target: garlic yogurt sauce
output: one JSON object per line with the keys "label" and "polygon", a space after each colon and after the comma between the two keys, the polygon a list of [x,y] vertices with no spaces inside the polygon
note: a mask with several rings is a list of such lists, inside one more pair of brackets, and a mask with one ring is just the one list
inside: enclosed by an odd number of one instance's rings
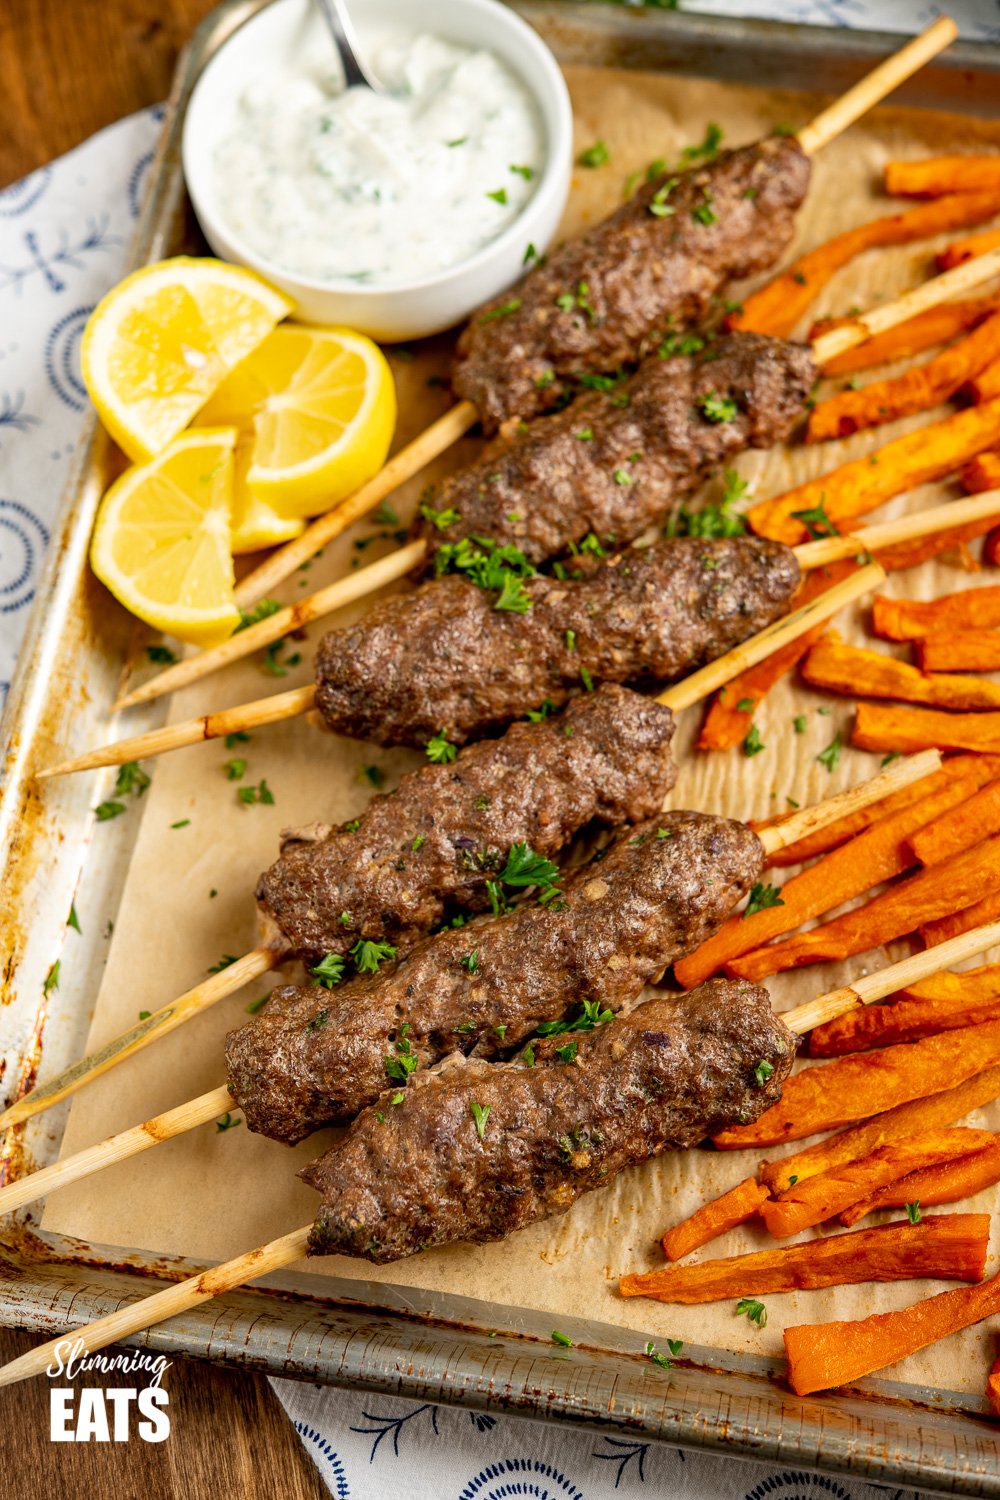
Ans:
{"label": "garlic yogurt sauce", "polygon": [[463,47],[430,35],[404,39],[385,34],[368,50],[374,70],[388,88],[382,95],[361,86],[345,91],[335,58],[288,67],[249,86],[240,98],[233,128],[213,153],[218,210],[231,229],[278,268],[321,281],[341,279],[385,287],[437,274],[473,257],[515,220],[531,195],[544,165],[544,129],[533,97],[510,68],[491,52]]}

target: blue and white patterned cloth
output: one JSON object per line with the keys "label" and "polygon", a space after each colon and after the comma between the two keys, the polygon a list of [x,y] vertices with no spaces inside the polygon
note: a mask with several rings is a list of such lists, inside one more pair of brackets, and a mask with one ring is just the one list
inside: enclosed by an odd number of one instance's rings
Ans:
{"label": "blue and white patterned cloth", "polygon": [[[123,272],[162,115],[154,108],[117,123],[66,156],[0,192],[0,710],[87,401],[79,372],[79,341],[89,310]],[[904,1492],[699,1454],[626,1438],[545,1424],[279,1380],[273,1385],[336,1500],[381,1500],[389,1493],[411,1500],[491,1500],[519,1496],[548,1500],[635,1500],[645,1495],[694,1500],[904,1500]],[[944,7],[918,0],[700,0],[701,11],[911,32],[930,22]],[[957,0],[947,6],[967,37],[1000,41],[1000,0]]]}

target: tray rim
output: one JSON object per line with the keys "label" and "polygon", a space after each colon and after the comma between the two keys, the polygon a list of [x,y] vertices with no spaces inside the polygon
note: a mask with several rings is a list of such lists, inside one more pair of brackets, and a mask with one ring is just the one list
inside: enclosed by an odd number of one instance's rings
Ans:
{"label": "tray rim", "polygon": [[[315,1278],[290,1273],[229,1295],[128,1343],[167,1353],[259,1368],[275,1374],[482,1409],[499,1409],[708,1450],[774,1460],[872,1480],[963,1494],[1000,1496],[1000,1467],[994,1433],[962,1397],[874,1380],[843,1396],[798,1399],[777,1385],[771,1360],[696,1349],[676,1377],[654,1379],[640,1352],[622,1347],[633,1335],[598,1322],[565,1326],[578,1337],[574,1350],[555,1354],[543,1325],[549,1318],[523,1309],[490,1309],[509,1333],[492,1339],[482,1304],[373,1287],[371,1302],[360,1301],[354,1281],[332,1296],[316,1292]],[[0,797],[0,868],[18,890],[34,845],[55,838],[55,818],[40,820],[31,774],[34,749],[52,732],[53,711],[44,691],[60,651],[59,627],[70,616],[98,496],[90,482],[102,439],[91,416],[77,450],[11,690],[3,728],[7,743]],[[748,52],[765,49],[780,69],[825,57],[836,47],[841,69],[837,88],[899,42],[896,35],[554,0],[512,0],[515,9],[565,38],[581,27],[617,42],[615,62],[723,78],[719,48],[736,49],[745,71]],[[202,1268],[190,1262],[34,1235],[24,1218],[0,1243],[0,1324],[56,1334],[144,1294],[154,1285]],[[179,60],[129,265],[141,264],[167,252],[185,199],[177,149],[186,99],[211,51],[267,0],[226,0],[197,27]],[[1000,73],[1000,47],[965,41],[898,101],[975,101],[969,78]],[[14,993],[13,976],[26,971],[30,983],[44,973],[45,952],[63,926],[49,914],[21,948],[6,951],[5,992]],[[61,852],[65,863],[83,868],[88,841],[82,835]],[[0,1156],[0,1179],[17,1173],[18,1153],[7,1148]],[[411,1304],[434,1303],[421,1314]]]}

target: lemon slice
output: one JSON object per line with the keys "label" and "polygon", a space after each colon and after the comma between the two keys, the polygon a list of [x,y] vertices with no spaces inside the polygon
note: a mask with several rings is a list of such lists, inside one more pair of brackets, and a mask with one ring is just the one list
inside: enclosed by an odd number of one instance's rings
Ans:
{"label": "lemon slice", "polygon": [[396,400],[391,371],[378,346],[365,337],[345,329],[323,329],[290,324],[276,329],[264,339],[220,387],[203,411],[201,420],[253,427],[253,455],[246,481],[258,499],[287,517],[301,518],[327,510],[377,473],[385,461],[395,424]]}
{"label": "lemon slice", "polygon": [[234,449],[238,435],[236,429],[204,429],[183,434],[147,464],[130,468],[113,484],[102,499],[91,543],[90,559],[94,572],[124,606],[149,624],[184,641],[208,647],[228,638],[241,619],[235,603],[230,527]]}
{"label": "lemon slice", "polygon": [[284,543],[297,537],[304,531],[306,523],[304,519],[282,515],[262,500],[245,480],[252,460],[252,435],[241,433],[234,455],[231,550],[234,555],[241,555]]}
{"label": "lemon slice", "polygon": [[88,321],[80,349],[84,381],[106,428],[131,459],[141,463],[162,450],[186,425],[234,366],[256,347],[291,310],[293,303],[252,273],[216,260],[179,257],[145,267],[126,278],[102,299]]}

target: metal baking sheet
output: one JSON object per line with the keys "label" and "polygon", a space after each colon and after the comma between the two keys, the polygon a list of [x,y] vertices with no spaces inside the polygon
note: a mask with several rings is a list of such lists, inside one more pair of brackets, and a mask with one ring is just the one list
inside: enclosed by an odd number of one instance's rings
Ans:
{"label": "metal baking sheet", "polygon": [[[669,1381],[636,1354],[634,1335],[601,1323],[566,1325],[576,1347],[553,1350],[549,1319],[520,1309],[363,1282],[325,1283],[319,1296],[315,1278],[287,1273],[194,1310],[133,1342],[163,1351],[249,1365],[275,1373],[481,1408],[499,1407],[646,1437],[951,1493],[1000,1496],[995,1430],[961,1396],[872,1379],[861,1395],[800,1400],[783,1389],[771,1361],[688,1345]],[[0,800],[0,909],[3,937],[0,1075],[9,1098],[31,1083],[43,1056],[51,1073],[81,1054],[108,934],[98,923],[89,924],[58,987],[44,998],[45,977],[62,949],[69,904],[82,891],[91,909],[114,913],[130,860],[133,819],[102,830],[100,859],[88,850],[93,787],[83,779],[58,781],[40,799],[31,770],[50,759],[53,744],[68,754],[101,741],[132,628],[88,574],[86,546],[110,460],[108,441],[92,426],[77,456],[7,709]],[[525,0],[515,6],[567,62],[661,71],[772,86],[838,92],[897,44],[899,38],[553,0]],[[193,1263],[40,1235],[26,1214],[0,1243],[0,1321],[54,1335],[147,1294],[156,1283],[190,1273]],[[180,128],[189,91],[209,56],[235,27],[261,7],[252,0],[229,0],[202,24],[181,61],[132,259],[137,266],[188,245],[193,231],[179,168]],[[901,103],[984,114],[996,98],[1000,53],[977,44],[958,44],[898,94]],[[3,1180],[44,1164],[58,1153],[66,1106],[11,1134],[0,1153]],[[134,721],[135,732],[155,724],[164,711],[156,706]]]}

